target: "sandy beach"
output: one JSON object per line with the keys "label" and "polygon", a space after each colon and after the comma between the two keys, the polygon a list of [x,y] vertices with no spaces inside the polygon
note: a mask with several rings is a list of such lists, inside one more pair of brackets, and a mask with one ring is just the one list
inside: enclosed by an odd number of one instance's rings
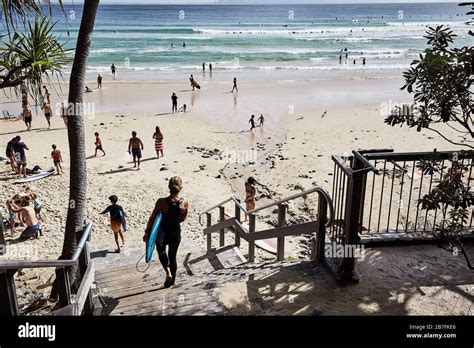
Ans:
{"label": "sandy beach", "polygon": [[[398,151],[431,151],[435,148],[449,150],[455,149],[435,134],[405,128],[393,128],[384,124],[385,110],[397,103],[410,101],[409,96],[398,89],[403,83],[397,70],[385,77],[372,74],[344,76],[329,79],[308,76],[290,80],[283,74],[276,77],[262,72],[239,80],[239,93],[230,93],[232,75],[195,76],[202,86],[201,90],[192,91],[184,75],[171,80],[149,79],[143,81],[114,79],[105,75],[103,89],[83,95],[86,109],[86,133],[88,176],[87,216],[94,224],[92,248],[114,251],[115,247],[108,216],[99,214],[109,204],[108,197],[115,193],[129,217],[125,248],[140,243],[149,216],[157,198],[167,195],[167,180],[174,175],[182,176],[184,183],[183,195],[190,203],[190,213],[182,228],[186,236],[205,251],[206,241],[199,220],[199,212],[233,195],[244,198],[244,182],[248,176],[253,175],[265,188],[259,188],[257,206],[268,201],[283,198],[300,190],[319,185],[330,191],[333,165],[330,155],[348,153],[355,149],[392,148]],[[29,133],[20,119],[0,121],[0,148],[3,154],[7,141],[19,134],[30,149],[27,153],[29,167],[37,165],[44,169],[52,167],[51,145],[56,144],[63,154],[65,173],[24,185],[13,184],[17,177],[8,172],[9,166],[2,163],[0,181],[1,189],[0,208],[6,217],[5,201],[16,193],[33,191],[43,200],[43,238],[18,243],[7,231],[6,237],[10,252],[5,258],[56,259],[61,251],[68,196],[69,162],[67,134],[62,120],[55,115],[52,119],[52,129],[46,129],[46,121],[40,110],[33,107],[33,129]],[[451,271],[468,280],[463,286],[472,287],[474,280],[460,257],[456,258],[432,245],[416,247],[433,257],[432,272],[447,262],[452,266]],[[19,273],[16,279],[20,295],[47,292],[53,274],[48,271],[29,270]],[[144,144],[144,157],[140,172],[133,169],[126,149],[132,131],[136,131]],[[288,260],[308,259],[308,240],[304,237],[288,238],[285,251]],[[439,309],[435,300],[408,306],[407,314],[449,314],[449,304]],[[376,268],[399,274],[397,282],[403,280],[402,274],[415,277],[417,271],[408,267],[402,270],[390,265],[390,258],[381,258]],[[164,158],[156,159],[152,136],[156,125],[160,127],[164,136]],[[20,109],[20,102],[2,95],[0,101],[1,108],[17,114]],[[66,95],[67,87],[50,86],[53,105],[59,105]],[[177,92],[179,105],[187,104],[187,113],[171,114],[171,92]],[[394,249],[393,254],[408,260],[416,260],[419,249]],[[94,132],[99,132],[107,155],[94,157]],[[248,120],[252,114],[265,116],[265,125],[250,132]],[[360,267],[370,273],[372,260],[380,254],[388,255],[388,249],[372,249],[369,261],[362,262]],[[264,228],[274,216],[272,211],[264,211],[259,217],[258,226]],[[300,216],[308,215],[296,201],[290,208]],[[275,257],[259,249],[257,260],[267,260]],[[371,282],[384,283],[384,275],[378,274]],[[452,291],[446,291],[445,298],[455,299],[457,295]],[[368,304],[367,314],[381,312]],[[27,280],[42,285],[32,290]],[[90,76],[87,86],[95,88],[95,83]],[[399,314],[388,306],[386,314]],[[333,314],[354,313],[338,309]],[[385,284],[379,291],[387,293]],[[229,244],[234,239],[227,234]]]}

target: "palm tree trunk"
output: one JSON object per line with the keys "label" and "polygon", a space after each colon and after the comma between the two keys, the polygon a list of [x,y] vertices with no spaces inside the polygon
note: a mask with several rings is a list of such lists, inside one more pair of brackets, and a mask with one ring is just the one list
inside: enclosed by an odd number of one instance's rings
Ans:
{"label": "palm tree trunk", "polygon": [[99,4],[99,0],[85,0],[81,22],[70,79],[68,105],[68,133],[70,156],[70,186],[66,228],[62,254],[62,258],[71,258],[76,249],[76,232],[81,231],[83,227],[86,213],[86,203],[87,181],[84,126],[83,103],[83,96],[84,84],[87,62],[95,20],[97,9]]}

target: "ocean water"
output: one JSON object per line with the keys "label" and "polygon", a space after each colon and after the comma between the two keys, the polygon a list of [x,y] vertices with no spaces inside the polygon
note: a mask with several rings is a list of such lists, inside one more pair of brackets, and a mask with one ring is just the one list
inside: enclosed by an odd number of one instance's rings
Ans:
{"label": "ocean water", "polygon": [[[200,6],[150,5],[101,5],[97,16],[89,62],[89,72],[108,71],[113,62],[120,71],[174,71],[200,69],[201,64],[212,62],[214,70],[346,70],[360,67],[363,58],[367,58],[365,69],[404,69],[426,46],[426,41],[423,37],[427,26],[440,24],[449,25],[459,36],[456,41],[456,46],[473,45],[472,38],[467,35],[468,27],[463,23],[468,19],[463,8],[454,3],[438,4],[283,5],[204,5]],[[75,42],[81,15],[81,6],[67,5],[65,15],[54,9],[52,14],[57,22],[55,31],[71,46]],[[339,63],[339,54],[343,55],[342,64]],[[347,65],[345,59],[346,51],[348,55]]]}

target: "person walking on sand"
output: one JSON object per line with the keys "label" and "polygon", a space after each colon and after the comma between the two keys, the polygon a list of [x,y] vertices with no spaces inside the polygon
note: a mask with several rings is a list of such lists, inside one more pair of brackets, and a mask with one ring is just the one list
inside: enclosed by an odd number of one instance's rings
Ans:
{"label": "person walking on sand", "polygon": [[67,128],[68,126],[68,120],[67,115],[68,117],[68,111],[64,104],[65,103],[61,103],[61,111],[60,109],[61,114],[61,118],[62,118],[64,123]]}
{"label": "person walking on sand", "polygon": [[177,95],[173,92],[171,97],[172,103],[172,113],[178,112],[177,111],[178,103],[178,99]]}
{"label": "person walking on sand", "polygon": [[26,157],[25,150],[30,150],[24,142],[21,142],[21,137],[17,135],[16,140],[16,141],[13,146],[16,156],[16,162],[18,166],[18,173],[21,177],[22,173],[25,178],[26,178],[26,171],[27,161]]}
{"label": "person walking on sand", "polygon": [[237,78],[235,77],[234,76],[233,83],[233,87],[231,92],[234,92],[234,89],[237,93],[238,91],[237,82]]}
{"label": "person walking on sand", "polygon": [[62,156],[60,151],[54,143],[52,146],[52,149],[51,156],[53,160],[53,163],[57,171],[57,175],[60,175],[60,173],[63,173],[61,162],[63,162]]}
{"label": "person walking on sand", "polygon": [[47,87],[44,85],[43,87],[44,91],[44,95],[46,98],[47,104],[51,104],[50,97],[50,93]]}
{"label": "person walking on sand", "polygon": [[115,79],[116,75],[116,68],[114,64],[112,64],[111,68],[110,68],[113,76]]}
{"label": "person walking on sand", "polygon": [[259,123],[259,126],[263,127],[264,123],[264,117],[262,113],[258,119]]}
{"label": "person walking on sand", "polygon": [[51,126],[51,122],[50,122],[52,111],[50,105],[46,103],[44,103],[42,108],[44,112],[46,120],[47,120],[48,126],[48,128],[49,130]]}
{"label": "person walking on sand", "polygon": [[[117,205],[118,199],[117,195],[113,195],[109,197],[111,204],[103,211],[100,213],[103,214],[110,213],[110,225],[112,230],[114,234],[115,241],[117,246],[116,252],[119,253],[121,252],[121,247],[125,245],[124,236],[122,230],[123,225],[125,232],[125,225],[126,227],[125,220],[126,215],[121,205]],[[119,242],[120,237],[122,244],[121,246]]]}
{"label": "person walking on sand", "polygon": [[[247,181],[245,183],[245,191],[246,195],[245,199],[246,211],[250,211],[254,209],[255,209],[256,203],[255,199],[256,195],[256,188],[255,186],[256,182],[254,178],[253,177],[249,177]],[[247,220],[247,214],[245,219]]]}
{"label": "person walking on sand", "polygon": [[141,152],[144,148],[143,144],[140,138],[137,137],[137,135],[136,131],[132,131],[132,138],[130,138],[129,143],[128,152],[133,155],[133,160],[134,166],[133,168],[137,167],[137,170],[140,170],[140,160],[142,156],[142,152]]}
{"label": "person walking on sand", "polygon": [[161,132],[159,127],[157,126],[154,134],[153,135],[153,139],[155,139],[155,149],[157,156],[158,160],[160,158],[160,154],[161,152],[161,157],[163,157],[163,137],[162,132]]}
{"label": "person walking on sand", "polygon": [[[168,186],[170,193],[168,197],[158,199],[154,209],[148,221],[143,240],[147,244],[154,223],[159,213],[162,213],[161,227],[162,231],[158,236],[156,243],[156,247],[159,258],[166,275],[164,287],[168,288],[174,285],[176,281],[177,265],[176,257],[181,239],[181,228],[180,224],[186,219],[189,207],[189,203],[180,197],[180,193],[183,187],[182,178],[175,176],[170,179]],[[168,252],[165,250],[168,245]]]}
{"label": "person walking on sand", "polygon": [[104,157],[106,155],[105,151],[103,149],[102,143],[98,132],[96,132],[94,133],[95,137],[95,143],[94,143],[96,147],[95,150],[95,158],[97,155],[97,151],[102,151]]}
{"label": "person walking on sand", "polygon": [[255,116],[253,115],[251,115],[251,117],[249,121],[249,122],[251,125],[250,131],[252,131],[255,127],[256,129],[255,120]]}
{"label": "person walking on sand", "polygon": [[102,77],[99,73],[97,79],[97,81],[98,85],[97,83],[97,88],[100,89],[102,88]]}
{"label": "person walking on sand", "polygon": [[7,143],[6,150],[6,156],[10,161],[11,169],[13,172],[17,172],[16,156],[15,155],[14,145],[17,140],[16,136]]}
{"label": "person walking on sand", "polygon": [[31,110],[27,107],[26,107],[23,112],[24,121],[27,128],[27,131],[31,131],[32,123],[32,114]]}

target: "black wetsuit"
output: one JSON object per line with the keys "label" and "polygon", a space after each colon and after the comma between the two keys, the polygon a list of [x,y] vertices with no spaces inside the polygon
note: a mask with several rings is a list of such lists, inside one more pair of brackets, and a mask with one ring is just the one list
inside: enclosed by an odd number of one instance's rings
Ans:
{"label": "black wetsuit", "polygon": [[[166,200],[168,207],[168,212],[163,214],[162,223],[161,221],[159,237],[157,239],[156,246],[159,256],[160,261],[164,268],[170,268],[171,274],[174,282],[177,270],[177,263],[176,258],[178,249],[181,239],[181,230],[180,226],[181,220],[180,204],[184,201],[181,199],[177,202],[172,202],[168,196]],[[166,252],[166,245],[168,245],[168,255]]]}
{"label": "black wetsuit", "polygon": [[175,95],[174,95],[171,97],[172,101],[172,112],[177,112],[178,97]]}

